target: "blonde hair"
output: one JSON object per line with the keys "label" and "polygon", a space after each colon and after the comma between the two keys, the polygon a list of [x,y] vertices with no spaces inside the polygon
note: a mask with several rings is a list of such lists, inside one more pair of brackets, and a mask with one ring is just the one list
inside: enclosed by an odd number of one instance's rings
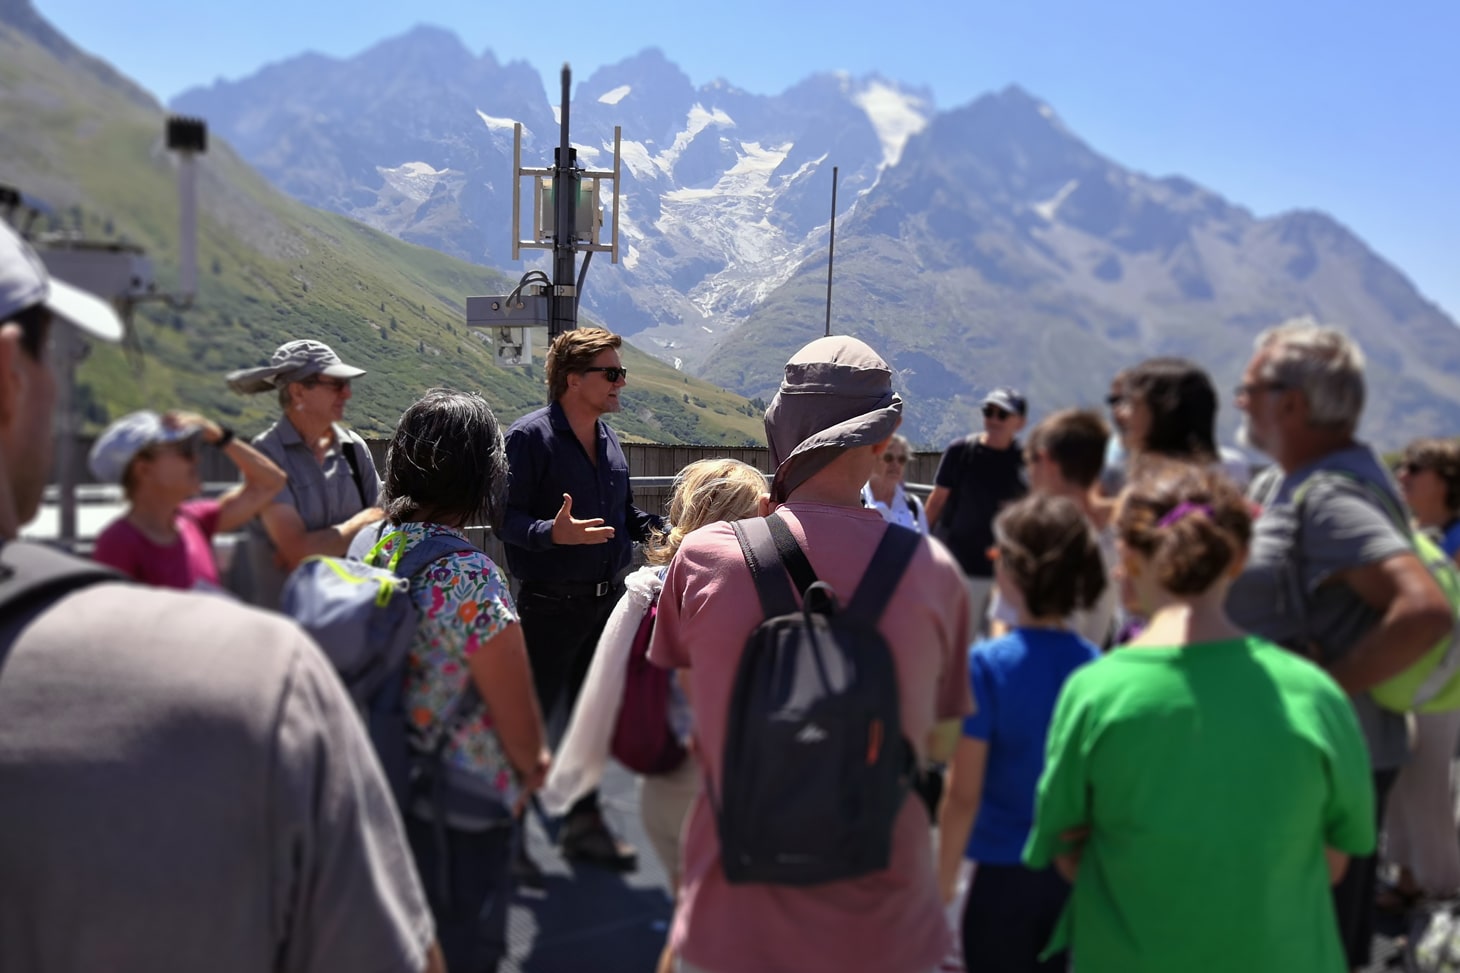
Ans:
{"label": "blonde hair", "polygon": [[668,512],[671,528],[667,534],[654,533],[646,544],[646,559],[652,564],[666,564],[671,560],[685,537],[694,530],[712,523],[745,519],[756,515],[760,498],[768,491],[763,473],[746,463],[731,459],[707,459],[694,462],[683,468],[675,478]]}

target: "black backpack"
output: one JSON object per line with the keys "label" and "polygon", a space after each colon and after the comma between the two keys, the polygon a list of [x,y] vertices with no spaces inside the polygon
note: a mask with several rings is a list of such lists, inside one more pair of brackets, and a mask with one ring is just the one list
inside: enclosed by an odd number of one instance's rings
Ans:
{"label": "black backpack", "polygon": [[[894,659],[876,624],[922,538],[915,531],[889,524],[852,599],[842,608],[834,591],[817,578],[784,521],[774,514],[766,518],[737,522],[733,527],[753,576],[765,618],[749,635],[738,669],[728,711],[720,796],[713,794],[724,874],[729,882],[803,886],[848,879],[885,869],[890,861],[893,825],[916,774],[916,753],[901,731],[899,687]],[[789,580],[793,578],[804,602],[799,608]]]}

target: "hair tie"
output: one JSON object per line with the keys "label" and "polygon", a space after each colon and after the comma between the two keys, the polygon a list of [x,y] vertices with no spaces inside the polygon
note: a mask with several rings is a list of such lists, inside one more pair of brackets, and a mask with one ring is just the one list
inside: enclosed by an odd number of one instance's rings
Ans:
{"label": "hair tie", "polygon": [[1177,505],[1160,518],[1156,524],[1157,528],[1164,528],[1176,523],[1193,513],[1201,512],[1209,518],[1213,516],[1212,508],[1204,504],[1187,501]]}

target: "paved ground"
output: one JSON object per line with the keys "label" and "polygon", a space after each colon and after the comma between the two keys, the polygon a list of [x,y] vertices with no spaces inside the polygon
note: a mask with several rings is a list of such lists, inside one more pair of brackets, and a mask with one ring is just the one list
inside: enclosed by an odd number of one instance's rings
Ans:
{"label": "paved ground", "polygon": [[601,793],[605,816],[616,834],[639,848],[639,870],[626,876],[589,866],[574,868],[559,858],[540,821],[531,820],[528,840],[531,854],[548,875],[544,891],[519,890],[509,914],[509,957],[504,973],[652,973],[667,932],[672,907],[667,882],[640,826],[636,785],[622,770],[611,764]]}
{"label": "paved ground", "polygon": [[[540,821],[532,819],[528,838],[531,853],[547,874],[547,888],[541,892],[519,890],[509,914],[509,958],[502,973],[652,973],[672,915],[668,886],[640,826],[636,785],[626,773],[611,763],[603,790],[603,807],[611,828],[641,851],[637,872],[622,876],[594,867],[572,868],[558,856]],[[1369,972],[1405,970],[1398,937],[1405,933],[1405,922],[1393,918],[1382,922]]]}

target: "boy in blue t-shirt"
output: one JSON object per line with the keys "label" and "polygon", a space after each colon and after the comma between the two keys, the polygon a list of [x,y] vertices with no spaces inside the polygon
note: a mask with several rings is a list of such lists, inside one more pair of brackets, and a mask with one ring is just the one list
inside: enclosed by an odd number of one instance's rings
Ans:
{"label": "boy in blue t-shirt", "polygon": [[1063,626],[1071,611],[1094,604],[1107,583],[1097,541],[1078,505],[1064,497],[1036,495],[1007,507],[995,521],[995,581],[1002,599],[1017,610],[1018,624],[1009,634],[971,647],[968,667],[976,711],[963,722],[963,733],[951,764],[939,820],[939,882],[945,901],[951,901],[963,856],[977,863],[961,923],[965,964],[969,970],[1063,970],[1067,958],[1062,953],[1041,963],[1037,958],[1050,938],[1070,888],[1052,868],[1032,872],[1020,860],[1033,821],[1036,787],[1043,768],[1048,724],[1063,684],[1074,670],[1099,656],[1099,648]]}

